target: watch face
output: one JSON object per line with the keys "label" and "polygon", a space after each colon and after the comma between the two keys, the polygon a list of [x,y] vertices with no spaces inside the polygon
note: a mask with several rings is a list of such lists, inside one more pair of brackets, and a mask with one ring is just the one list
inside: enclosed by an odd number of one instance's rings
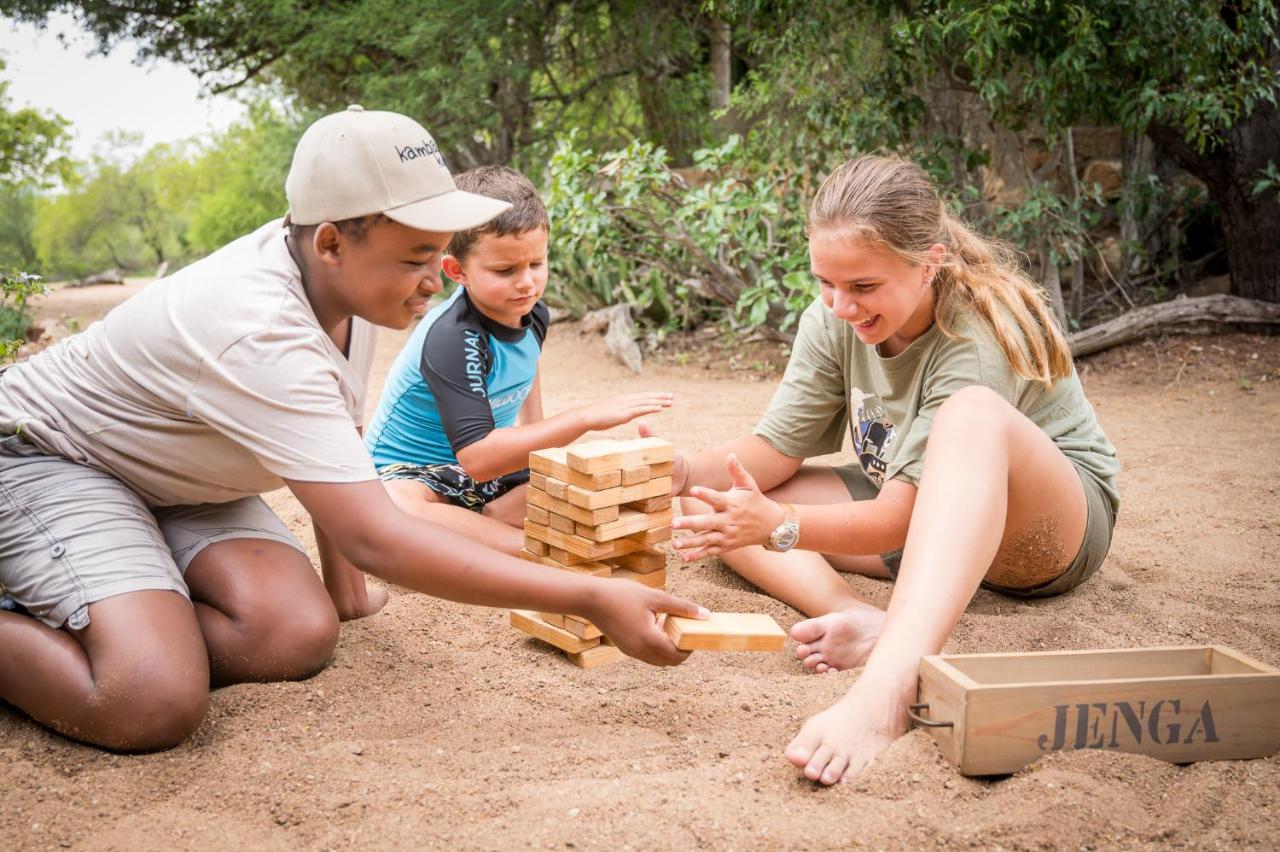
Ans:
{"label": "watch face", "polygon": [[787,525],[783,530],[776,534],[775,545],[779,550],[788,550],[795,546],[798,539],[798,529],[792,525]]}

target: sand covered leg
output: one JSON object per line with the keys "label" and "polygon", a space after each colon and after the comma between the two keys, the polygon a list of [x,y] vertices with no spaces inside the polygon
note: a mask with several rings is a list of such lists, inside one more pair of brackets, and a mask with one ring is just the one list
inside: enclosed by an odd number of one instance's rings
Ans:
{"label": "sand covered leg", "polygon": [[786,757],[809,777],[828,784],[857,775],[885,747],[908,729],[907,706],[914,698],[920,657],[939,652],[984,576],[999,582],[1009,576],[1025,575],[1028,567],[997,559],[1003,540],[1016,540],[1049,519],[1060,540],[1051,543],[1062,555],[1057,571],[1069,563],[1083,540],[1086,510],[1083,489],[1074,468],[1044,433],[995,393],[981,387],[969,387],[951,396],[935,416],[900,570],[881,633],[858,681],[841,701],[809,719],[786,749]]}

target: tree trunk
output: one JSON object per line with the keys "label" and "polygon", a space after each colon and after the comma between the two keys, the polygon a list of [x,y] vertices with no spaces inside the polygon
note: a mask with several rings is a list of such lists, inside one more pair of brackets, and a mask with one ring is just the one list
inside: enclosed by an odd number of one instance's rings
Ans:
{"label": "tree trunk", "polygon": [[1046,242],[1040,248],[1043,285],[1050,297],[1054,313],[1061,327],[1065,331],[1069,329],[1067,321],[1061,285],[1060,273],[1057,265],[1052,256],[1051,246]]}
{"label": "tree trunk", "polygon": [[1186,142],[1181,129],[1153,124],[1147,131],[1157,149],[1165,153],[1187,171],[1204,182],[1219,211],[1223,226],[1233,295],[1280,303],[1280,192],[1274,187],[1256,195],[1252,191],[1262,169],[1275,160],[1280,149],[1280,108],[1264,103],[1257,106],[1250,117],[1239,122],[1226,133],[1224,141],[1203,154]]}
{"label": "tree trunk", "polygon": [[1084,356],[1155,333],[1219,332],[1240,327],[1255,330],[1280,327],[1280,305],[1226,295],[1214,295],[1197,298],[1179,298],[1142,307],[1109,321],[1070,335],[1068,340],[1074,356]]}
{"label": "tree trunk", "polygon": [[715,17],[711,23],[710,54],[710,65],[713,81],[713,87],[711,97],[711,108],[718,111],[726,108],[729,103],[731,91],[731,30],[729,22]]}

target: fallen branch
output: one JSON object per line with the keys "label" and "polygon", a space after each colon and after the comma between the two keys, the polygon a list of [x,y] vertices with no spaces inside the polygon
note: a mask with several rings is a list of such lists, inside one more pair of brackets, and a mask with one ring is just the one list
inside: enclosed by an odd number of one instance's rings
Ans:
{"label": "fallen branch", "polygon": [[1073,354],[1077,357],[1091,354],[1156,333],[1179,334],[1202,332],[1217,332],[1240,326],[1256,329],[1280,326],[1280,304],[1247,299],[1228,295],[1212,295],[1198,298],[1180,298],[1138,308],[1111,320],[1070,335],[1069,341]]}

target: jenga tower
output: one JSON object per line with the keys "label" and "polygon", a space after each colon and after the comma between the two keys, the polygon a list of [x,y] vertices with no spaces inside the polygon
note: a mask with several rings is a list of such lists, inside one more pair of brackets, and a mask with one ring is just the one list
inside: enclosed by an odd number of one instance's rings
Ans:
{"label": "jenga tower", "polygon": [[[674,451],[672,443],[654,437],[631,440],[601,440],[531,453],[523,558],[562,569],[637,582],[656,588],[665,588],[665,557],[655,546],[671,538],[671,492]],[[612,662],[622,655],[593,624],[576,616],[512,610],[512,626],[566,651],[571,661],[585,668]]]}

